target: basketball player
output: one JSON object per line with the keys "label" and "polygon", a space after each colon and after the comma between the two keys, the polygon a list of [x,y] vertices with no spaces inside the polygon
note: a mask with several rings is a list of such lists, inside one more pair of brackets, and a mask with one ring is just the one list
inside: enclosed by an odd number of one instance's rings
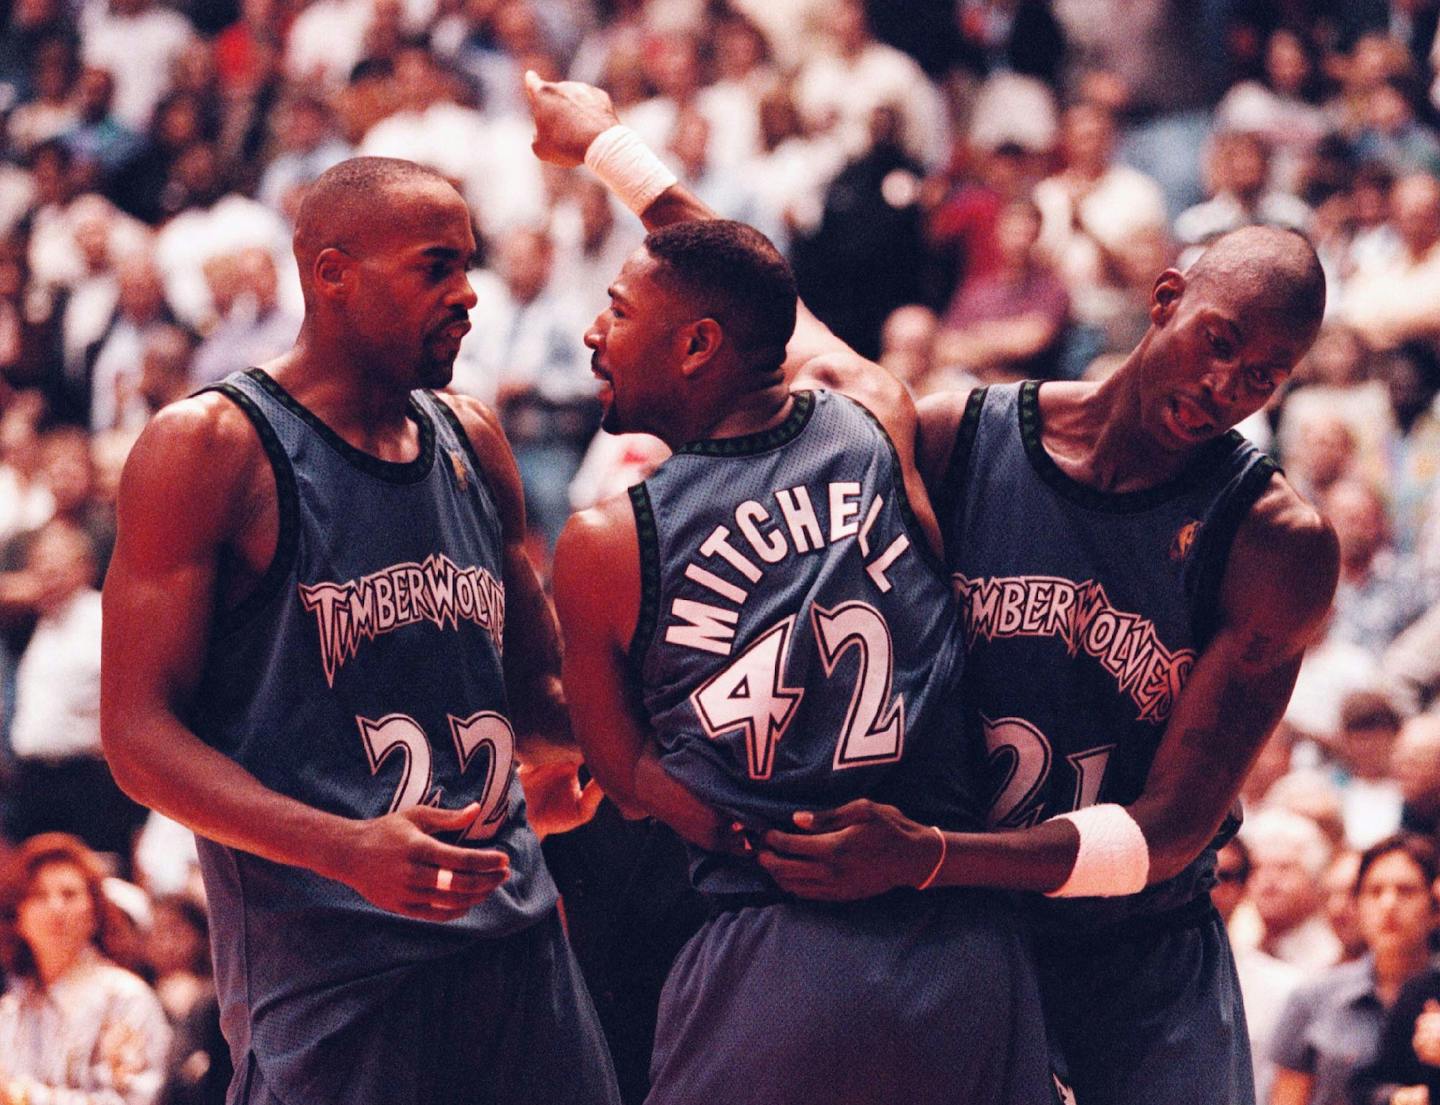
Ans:
{"label": "basketball player", "polygon": [[[566,641],[564,678],[577,735],[602,786],[620,804],[665,818],[695,844],[691,876],[715,914],[678,957],[661,999],[649,1105],[714,1101],[733,1105],[1042,1103],[1053,1099],[1042,1024],[1022,941],[1009,911],[984,893],[921,895],[910,889],[840,909],[790,901],[730,835],[732,821],[752,832],[787,823],[797,808],[884,793],[902,762],[942,769],[934,719],[952,682],[954,608],[934,557],[939,532],[913,462],[914,411],[897,380],[845,349],[811,317],[796,327],[797,299],[789,267],[759,231],[711,216],[614,117],[606,96],[587,86],[530,81],[539,155],[563,166],[587,159],[652,231],[609,288],[610,304],[586,333],[609,430],[655,433],[674,454],[649,480],[570,521],[556,549],[555,592]],[[978,824],[959,785],[931,810],[949,825]]]}
{"label": "basketball player", "polygon": [[[1292,232],[1252,227],[1221,238],[1185,273],[1168,269],[1153,286],[1150,330],[1120,369],[1104,383],[1026,383],[937,398],[921,414],[926,469],[943,517],[948,563],[962,607],[964,724],[994,771],[991,835],[950,834],[937,885],[1001,886],[1042,891],[1032,910],[1048,1022],[1064,1053],[1077,1100],[1089,1105],[1252,1103],[1254,1091],[1239,992],[1224,926],[1208,900],[1217,849],[1238,826],[1231,810],[1246,772],[1288,701],[1304,647],[1321,627],[1338,573],[1335,535],[1266,458],[1229,428],[1263,406],[1314,339],[1324,310],[1324,279],[1310,244]],[[934,861],[922,826],[893,809],[860,803],[798,821],[815,835],[772,833],[761,861],[782,886],[806,897],[845,898],[881,891]]]}
{"label": "basketball player", "polygon": [[408,162],[361,157],[331,168],[307,191],[293,239],[307,307],[301,334],[290,353],[161,411],[138,440],[121,481],[118,546],[106,586],[102,709],[105,747],[118,780],[133,796],[196,830],[209,900],[223,1025],[236,1062],[231,1102],[379,1105],[618,1101],[608,1057],[556,916],[555,891],[526,818],[513,762],[574,758],[560,695],[556,626],[525,555],[521,483],[495,417],[478,403],[425,390],[446,385],[475,297],[464,273],[476,247],[464,201],[440,176]]}

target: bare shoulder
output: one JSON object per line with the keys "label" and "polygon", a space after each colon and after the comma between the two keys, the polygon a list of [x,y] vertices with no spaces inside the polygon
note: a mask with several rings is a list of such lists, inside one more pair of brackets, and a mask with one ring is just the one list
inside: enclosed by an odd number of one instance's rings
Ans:
{"label": "bare shoulder", "polygon": [[1333,599],[1339,571],[1339,548],[1333,529],[1314,507],[1303,499],[1282,475],[1276,475],[1255,503],[1237,532],[1226,571],[1225,588],[1228,607],[1247,606],[1259,617],[1271,622],[1278,631],[1303,634],[1323,621]]}
{"label": "bare shoulder", "polygon": [[858,402],[883,422],[903,412],[913,420],[913,403],[902,383],[882,366],[850,350],[823,353],[806,361],[794,381],[794,387],[820,387],[841,393]]}
{"label": "bare shoulder", "polygon": [[524,509],[523,486],[513,455],[497,414],[487,405],[472,396],[450,392],[436,392],[437,397],[454,412],[471,445],[484,476],[496,497],[507,535],[524,533]]}
{"label": "bare shoulder", "polygon": [[917,463],[927,488],[936,493],[949,468],[955,442],[972,390],[967,388],[933,393],[918,400],[916,404],[917,420],[916,451]]}
{"label": "bare shoulder", "polygon": [[[218,393],[207,392],[170,404],[155,415],[138,438],[127,459],[121,481],[121,508],[127,522],[142,518],[152,509],[170,525],[208,521],[229,531],[237,527],[252,509],[257,475],[267,464],[263,446],[250,420],[238,406]],[[175,510],[176,501],[184,501],[186,510]]]}
{"label": "bare shoulder", "polygon": [[568,640],[580,633],[592,637],[598,630],[622,648],[633,634],[638,614],[641,587],[639,539],[629,497],[621,494],[570,516],[557,542],[554,560],[553,584],[556,607]]}

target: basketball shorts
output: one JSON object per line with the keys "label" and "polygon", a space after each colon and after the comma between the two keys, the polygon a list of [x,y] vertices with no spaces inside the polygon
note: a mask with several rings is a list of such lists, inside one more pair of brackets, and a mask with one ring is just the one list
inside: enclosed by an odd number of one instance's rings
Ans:
{"label": "basketball shorts", "polygon": [[362,1001],[338,988],[332,1001],[310,1020],[308,1034],[297,1027],[291,1047],[276,1055],[240,1055],[226,1105],[620,1105],[612,1064],[590,1000],[556,914],[552,911],[544,920],[508,937],[480,941],[465,951],[387,973],[383,988],[368,979]]}
{"label": "basketball shorts", "polygon": [[1049,1105],[1056,1100],[1036,985],[1022,926],[1001,900],[981,892],[948,891],[923,894],[903,892],[864,902],[841,905],[783,902],[719,911],[681,951],[662,993],[648,1105],[872,1105],[887,1102],[926,1105]]}
{"label": "basketball shorts", "polygon": [[1255,1105],[1255,1092],[1247,1030],[1235,966],[1224,924],[1206,896],[1167,914],[1133,918],[1079,936],[1036,929],[1034,947],[1046,1017],[1059,1054],[1057,1061],[1078,1105]]}

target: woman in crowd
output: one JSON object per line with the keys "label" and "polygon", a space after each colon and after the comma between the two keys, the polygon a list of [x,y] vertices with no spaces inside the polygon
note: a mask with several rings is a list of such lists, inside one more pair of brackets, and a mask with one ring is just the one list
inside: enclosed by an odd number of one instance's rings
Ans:
{"label": "woman in crowd", "polygon": [[1432,889],[1437,873],[1436,849],[1425,839],[1412,834],[1399,834],[1380,841],[1362,854],[1354,887],[1359,925],[1367,953],[1360,959],[1334,967],[1293,994],[1274,1033],[1270,1052],[1276,1068],[1269,1105],[1349,1105],[1348,1085],[1354,1070],[1374,1057],[1387,1009],[1394,1005],[1403,985],[1426,968],[1429,958],[1429,940],[1436,923],[1436,903]]}
{"label": "woman in crowd", "polygon": [[143,980],[107,959],[107,942],[116,922],[102,889],[104,873],[97,856],[71,835],[52,833],[32,837],[15,852],[0,876],[0,959],[11,982],[0,1001],[0,1105],[150,1105],[160,1089],[170,1033],[158,1000]]}

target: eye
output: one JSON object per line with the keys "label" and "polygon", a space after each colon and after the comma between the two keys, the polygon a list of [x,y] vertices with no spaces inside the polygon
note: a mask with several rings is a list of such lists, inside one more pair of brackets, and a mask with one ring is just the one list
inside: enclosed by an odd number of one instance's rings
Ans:
{"label": "eye", "polygon": [[1247,371],[1246,377],[1248,386],[1257,393],[1268,394],[1276,388],[1276,382],[1270,373],[1261,369],[1253,368]]}
{"label": "eye", "polygon": [[1234,354],[1233,347],[1229,341],[1213,331],[1207,330],[1207,338],[1217,356],[1224,360],[1230,360]]}

